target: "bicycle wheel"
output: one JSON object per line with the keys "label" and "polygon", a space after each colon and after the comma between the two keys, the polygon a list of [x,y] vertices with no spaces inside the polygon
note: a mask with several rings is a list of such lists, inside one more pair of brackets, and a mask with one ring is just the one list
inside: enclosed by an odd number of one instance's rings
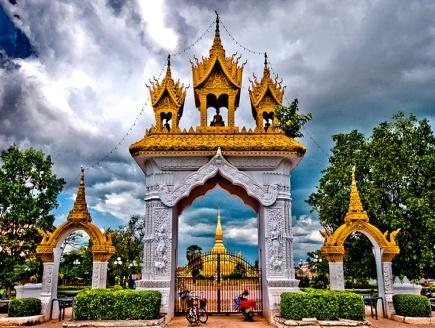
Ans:
{"label": "bicycle wheel", "polygon": [[198,308],[198,317],[200,322],[202,323],[206,323],[208,319],[208,315],[206,311],[204,309],[200,308],[199,310]]}
{"label": "bicycle wheel", "polygon": [[198,316],[196,314],[194,309],[193,308],[189,308],[186,314],[186,318],[190,324],[191,325],[197,325],[199,324],[198,320]]}

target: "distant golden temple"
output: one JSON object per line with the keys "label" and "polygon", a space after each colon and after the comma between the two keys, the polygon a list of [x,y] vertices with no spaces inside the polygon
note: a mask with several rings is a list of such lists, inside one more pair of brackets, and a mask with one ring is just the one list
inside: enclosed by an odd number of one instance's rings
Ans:
{"label": "distant golden temple", "polygon": [[[223,278],[230,276],[236,276],[245,277],[250,276],[253,269],[251,265],[244,260],[240,252],[236,255],[229,252],[226,247],[223,240],[223,233],[220,209],[218,209],[216,229],[215,230],[215,243],[209,252],[203,253],[200,259],[197,263],[199,269],[200,276],[207,277],[214,277],[218,274]],[[191,276],[192,266],[187,266],[184,273],[184,276]]]}

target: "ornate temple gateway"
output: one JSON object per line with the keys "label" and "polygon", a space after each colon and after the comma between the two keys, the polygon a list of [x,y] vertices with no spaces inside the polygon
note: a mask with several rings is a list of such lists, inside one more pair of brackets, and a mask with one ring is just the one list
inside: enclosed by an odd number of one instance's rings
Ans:
{"label": "ornate temple gateway", "polygon": [[[297,288],[293,266],[291,214],[290,174],[306,152],[303,145],[274,128],[276,106],[282,104],[284,90],[276,80],[271,78],[270,69],[266,59],[261,80],[254,79],[249,89],[253,117],[256,123],[255,130],[237,127],[234,117],[239,104],[244,64],[239,65],[239,59],[234,56],[227,57],[219,34],[219,19],[217,16],[215,35],[208,57],[191,64],[195,102],[200,118],[200,126],[181,131],[179,122],[183,114],[186,89],[183,85],[173,80],[169,58],[165,78],[148,86],[155,115],[155,125],[145,133],[145,137],[130,146],[130,153],[144,173],[146,186],[145,239],[142,279],[137,282],[137,288],[159,290],[163,296],[163,311],[172,317],[177,299],[176,273],[178,237],[178,220],[180,213],[198,197],[217,186],[236,196],[256,211],[258,219],[259,261],[262,276],[263,314],[270,318],[272,311],[278,306],[280,293]],[[210,108],[214,109],[213,115],[207,116]],[[223,117],[220,111],[223,107],[227,115]]]}

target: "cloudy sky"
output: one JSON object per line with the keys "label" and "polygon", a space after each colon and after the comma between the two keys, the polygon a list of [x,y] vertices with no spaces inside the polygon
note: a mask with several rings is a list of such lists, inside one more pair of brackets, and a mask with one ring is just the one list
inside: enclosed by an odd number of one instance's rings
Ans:
{"label": "cloudy sky", "polygon": [[[315,189],[322,170],[327,166],[332,134],[357,129],[368,134],[375,125],[390,118],[397,111],[416,114],[418,118],[428,118],[435,127],[435,2],[431,1],[234,1],[153,1],[127,0],[64,1],[0,0],[0,148],[4,149],[14,143],[22,147],[35,147],[52,156],[55,172],[68,182],[59,198],[56,224],[62,223],[70,208],[76,189],[80,165],[93,166],[86,173],[88,202],[91,207],[94,221],[104,227],[116,227],[126,222],[131,214],[144,213],[144,177],[129,155],[128,146],[141,138],[154,119],[152,109],[146,104],[148,96],[144,83],[161,72],[168,53],[172,54],[173,75],[187,85],[191,84],[190,57],[207,55],[213,36],[214,9],[220,13],[224,27],[220,30],[227,53],[239,52],[248,62],[245,68],[241,104],[236,113],[236,122],[239,126],[254,127],[247,94],[248,76],[261,75],[263,66],[262,52],[267,51],[273,70],[285,80],[287,100],[299,98],[301,111],[313,113],[313,120],[307,124],[303,141],[309,150],[292,176],[292,190],[296,258],[305,257],[306,252],[320,247],[319,222],[304,201]],[[251,253],[256,241],[246,231],[256,230],[255,213],[219,191],[213,191],[182,214],[180,230],[191,237],[199,237],[198,243],[206,249],[211,245],[216,209],[219,202],[232,204],[223,213],[225,235],[234,251],[244,247]],[[181,126],[188,127],[198,125],[199,115],[193,104],[193,95],[190,87]],[[234,42],[233,38],[251,51],[245,50]]]}

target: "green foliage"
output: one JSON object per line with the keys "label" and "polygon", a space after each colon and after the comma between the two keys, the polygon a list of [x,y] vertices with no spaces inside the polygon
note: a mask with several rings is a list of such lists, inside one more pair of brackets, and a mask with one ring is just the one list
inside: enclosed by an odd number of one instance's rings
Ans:
{"label": "green foliage", "polygon": [[88,240],[87,245],[83,245],[66,253],[62,254],[59,271],[59,282],[64,284],[75,285],[90,285],[92,277],[91,278],[92,272],[92,241]]}
{"label": "green foliage", "polygon": [[402,294],[393,295],[393,302],[396,314],[403,316],[418,317],[432,317],[431,306],[429,300],[427,297],[420,295]]}
{"label": "green foliage", "polygon": [[32,316],[41,314],[41,301],[37,298],[21,298],[19,299],[14,299],[9,302],[8,309],[8,317],[19,317]]}
{"label": "green foliage", "polygon": [[[116,249],[116,253],[111,258],[109,265],[108,280],[112,285],[117,284],[124,286],[128,284],[131,289],[133,287],[132,280],[132,275],[135,274],[140,273],[140,264],[142,261],[143,248],[142,244],[143,240],[144,222],[142,217],[135,215],[130,217],[128,224],[124,226],[120,226],[119,229],[114,231],[116,235],[112,238],[112,242]],[[114,262],[119,258],[122,263],[120,264]]]}
{"label": "green foliage", "polygon": [[299,99],[295,99],[289,106],[277,106],[276,111],[276,116],[279,122],[278,127],[287,135],[293,138],[298,137],[303,137],[303,135],[300,131],[307,122],[312,119],[312,113],[304,114],[299,113],[298,100]]}
{"label": "green foliage", "polygon": [[[414,115],[405,117],[403,113],[397,113],[391,122],[383,122],[374,128],[370,137],[365,138],[363,134],[355,130],[348,133],[336,134],[332,138],[336,145],[331,149],[332,154],[329,160],[330,165],[325,170],[315,193],[311,194],[308,201],[313,210],[317,211],[322,225],[333,230],[343,224],[349,201],[352,165],[356,165],[356,178],[362,201],[371,223],[378,227],[382,232],[402,228],[396,239],[401,250],[399,255],[394,258],[393,270],[396,275],[405,275],[409,278],[416,279],[422,276],[435,276],[435,253],[432,248],[435,235],[435,139],[428,120],[418,121]],[[355,282],[362,282],[366,279],[375,276],[371,243],[359,233],[350,237],[346,244],[345,273],[346,277]]]}
{"label": "green foliage", "polygon": [[191,271],[192,276],[194,280],[198,277],[203,267],[202,258],[202,248],[197,245],[190,245],[186,250],[186,257],[188,262],[188,266]]}
{"label": "green foliage", "polygon": [[41,239],[36,229],[37,227],[47,230],[52,230],[54,218],[50,213],[57,205],[56,199],[65,181],[53,175],[51,158],[34,149],[21,150],[14,145],[7,149],[0,153],[0,245],[2,249],[0,253],[0,281],[9,289],[16,281],[23,279],[13,270],[17,265],[24,264],[26,260],[35,258],[36,248]]}
{"label": "green foliage", "polygon": [[76,320],[145,320],[158,318],[161,302],[161,294],[156,291],[140,291],[128,290],[94,289],[81,291],[77,296],[73,305]]}
{"label": "green foliage", "polygon": [[311,318],[315,317],[319,320],[337,320],[340,318],[355,320],[363,320],[364,316],[364,304],[360,296],[354,293],[346,292],[327,291],[310,289],[306,289],[306,292],[295,293],[291,292],[281,294],[281,316],[286,319],[297,320],[302,320],[302,318]]}

